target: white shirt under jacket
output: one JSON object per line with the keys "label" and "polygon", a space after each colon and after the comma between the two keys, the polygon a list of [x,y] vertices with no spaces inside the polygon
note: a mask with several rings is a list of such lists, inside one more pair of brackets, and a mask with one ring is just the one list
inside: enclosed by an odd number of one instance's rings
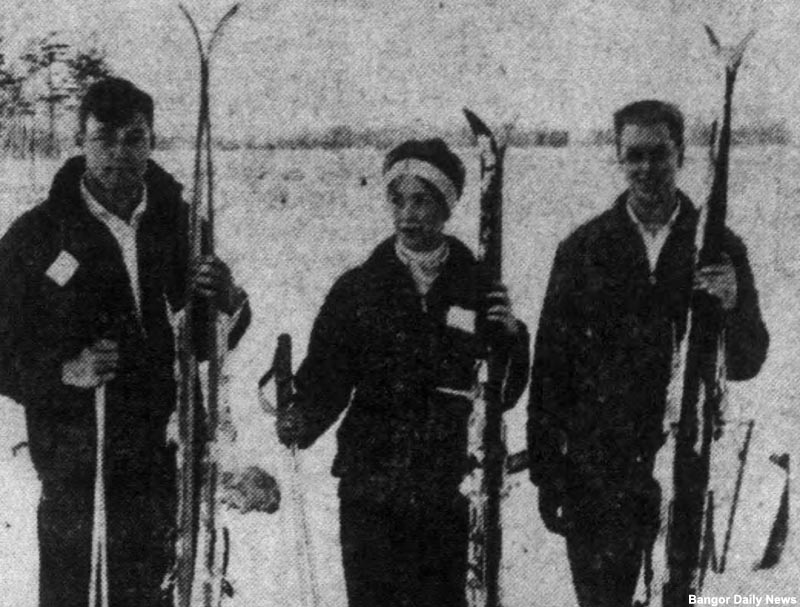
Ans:
{"label": "white shirt under jacket", "polygon": [[107,227],[119,246],[121,251],[135,301],[137,315],[141,320],[141,296],[139,278],[137,234],[141,219],[147,207],[147,189],[143,188],[141,199],[131,214],[130,221],[126,221],[102,206],[90,192],[82,180],[81,185],[82,196],[92,214]]}

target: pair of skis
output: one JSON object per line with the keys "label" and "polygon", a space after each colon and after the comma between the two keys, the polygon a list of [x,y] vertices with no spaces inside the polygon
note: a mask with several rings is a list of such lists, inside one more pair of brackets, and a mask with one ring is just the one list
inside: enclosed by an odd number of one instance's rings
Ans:
{"label": "pair of skis", "polygon": [[[502,555],[501,496],[504,485],[504,476],[510,464],[507,460],[503,419],[503,386],[506,370],[506,357],[494,348],[488,334],[488,329],[480,314],[476,318],[475,330],[480,348],[476,379],[477,389],[468,425],[468,460],[470,469],[460,488],[469,501],[469,536],[466,585],[466,595],[468,607],[500,607],[499,579]],[[480,150],[480,209],[478,250],[479,294],[488,293],[496,285],[502,282],[502,187],[505,144],[499,144],[495,136],[485,123],[466,107],[464,113]]]}
{"label": "pair of skis", "polygon": [[[191,277],[187,274],[187,300],[178,325],[176,338],[177,346],[176,373],[178,381],[178,495],[174,568],[172,584],[176,607],[192,607],[195,603],[195,579],[198,545],[203,547],[202,603],[204,607],[218,607],[223,597],[232,595],[232,588],[225,578],[228,561],[228,529],[219,529],[217,519],[218,502],[217,489],[219,471],[217,443],[221,409],[220,391],[226,344],[220,345],[215,304],[198,301],[191,295]],[[224,26],[238,10],[238,4],[231,7],[217,24],[205,47],[196,23],[184,5],[179,6],[191,28],[195,40],[200,63],[200,83],[198,121],[196,130],[192,196],[189,210],[188,233],[189,262],[191,266],[205,254],[214,255],[214,174],[210,117],[209,58]],[[194,320],[202,305],[207,305],[208,325],[206,329],[208,365],[205,395],[200,392],[199,358],[195,349]],[[199,418],[205,396],[205,425]],[[206,431],[202,437],[197,435],[204,426]],[[202,458],[199,470],[197,466],[199,454]]]}
{"label": "pair of skis", "polygon": [[[666,552],[667,578],[663,587],[662,605],[688,604],[690,594],[700,594],[712,551],[708,543],[713,542],[713,494],[708,491],[712,444],[719,429],[725,378],[725,345],[724,316],[720,303],[704,293],[694,291],[687,314],[684,347],[679,349],[678,378],[681,382],[679,415],[674,442],[672,485],[672,501],[668,513]],[[722,48],[711,29],[705,28],[717,54],[724,58],[726,71],[723,121],[720,131],[711,190],[697,228],[696,245],[696,263],[699,268],[722,262],[724,257],[731,130],[732,98],[736,78],[745,48],[753,33],[748,34],[738,46],[730,50]]]}
{"label": "pair of skis", "polygon": [[[717,564],[714,528],[714,492],[709,490],[712,445],[721,432],[722,407],[725,396],[725,345],[724,314],[718,301],[703,292],[693,292],[685,320],[685,332],[673,355],[673,371],[667,397],[667,410],[677,412],[677,422],[668,414],[665,422],[668,439],[659,456],[671,473],[671,477],[662,481],[662,530],[646,553],[642,575],[646,594],[636,605],[651,605],[658,597],[663,607],[688,604],[690,595],[701,595],[707,572],[724,570],[752,425],[748,429],[724,543],[722,560]],[[725,64],[725,79],[723,119],[715,155],[716,123],[712,135],[713,180],[706,204],[701,211],[695,238],[695,265],[699,268],[723,262],[726,225],[728,179],[732,126],[732,101],[735,82],[745,49],[753,35],[752,31],[735,47],[722,47],[711,29],[706,25],[706,32],[715,52]]]}
{"label": "pair of skis", "polygon": [[[177,607],[193,607],[198,533],[203,535],[204,558],[203,607],[219,606],[223,595],[232,595],[232,588],[225,578],[228,558],[228,529],[218,530],[216,521],[218,469],[216,444],[220,415],[220,386],[225,349],[218,346],[217,314],[213,303],[208,306],[208,379],[206,383],[207,427],[204,446],[197,430],[203,426],[198,416],[203,400],[200,387],[199,361],[194,342],[194,319],[200,304],[191,295],[191,279],[187,271],[185,307],[177,321],[176,340],[177,415],[178,429],[177,513],[176,518],[175,561],[170,583]],[[236,4],[220,19],[208,43],[204,48],[195,20],[183,5],[179,5],[193,32],[200,61],[200,99],[193,174],[193,190],[189,213],[187,241],[190,266],[203,255],[214,253],[214,191],[211,129],[209,113],[209,56],[224,25],[238,10]],[[95,406],[97,431],[96,462],[89,596],[88,607],[108,607],[109,591],[104,471],[105,437],[105,385],[95,390]],[[197,448],[202,450],[201,478],[197,477]],[[202,512],[202,526],[197,520]]]}

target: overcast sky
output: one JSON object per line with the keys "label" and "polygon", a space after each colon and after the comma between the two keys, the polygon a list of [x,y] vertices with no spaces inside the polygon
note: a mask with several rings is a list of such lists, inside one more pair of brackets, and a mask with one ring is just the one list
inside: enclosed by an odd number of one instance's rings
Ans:
{"label": "overcast sky", "polygon": [[[307,127],[340,123],[354,125],[418,124],[433,127],[461,124],[460,108],[466,104],[494,122],[516,119],[524,126],[549,125],[579,130],[608,125],[611,111],[635,98],[660,97],[679,103],[689,115],[710,119],[720,107],[723,73],[713,59],[701,24],[709,23],[724,41],[735,41],[753,27],[758,29],[741,72],[737,94],[738,120],[785,119],[795,133],[800,133],[800,13],[794,0],[247,0],[218,46],[211,67],[216,131],[237,134],[262,133],[266,136],[293,133]],[[157,124],[162,132],[190,131],[195,120],[197,67],[191,35],[174,1],[161,0],[5,0],[14,7],[6,11],[0,27],[12,46],[29,36],[63,28],[85,37],[96,31],[114,69],[152,92],[158,104]],[[229,0],[185,0],[203,28],[209,29],[230,4]]]}

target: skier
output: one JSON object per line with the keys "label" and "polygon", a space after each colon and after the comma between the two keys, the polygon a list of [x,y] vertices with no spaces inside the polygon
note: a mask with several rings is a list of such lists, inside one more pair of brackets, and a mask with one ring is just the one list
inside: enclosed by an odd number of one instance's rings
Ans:
{"label": "skier", "polygon": [[[167,444],[167,422],[175,406],[174,343],[166,305],[175,313],[183,307],[190,275],[192,296],[214,301],[221,311],[237,316],[228,344],[234,347],[249,323],[250,312],[244,291],[234,284],[229,269],[218,257],[206,256],[190,267],[185,236],[189,208],[181,201],[181,186],[150,158],[154,142],[152,97],[124,79],[108,78],[91,85],[80,104],[78,140],[84,155],[69,159],[56,174],[47,200],[19,217],[0,241],[0,383],[7,394],[25,406],[31,455],[43,487],[38,516],[40,559],[40,606],[86,606],[89,588],[95,458],[94,388],[106,387],[106,489],[108,577],[112,606],[168,605],[159,589],[171,559],[170,531],[174,523],[175,453]],[[205,329],[199,314],[195,335],[201,350]]]}
{"label": "skier", "polygon": [[558,246],[539,324],[534,350],[529,408],[528,437],[531,479],[539,488],[539,511],[548,530],[564,535],[576,593],[580,607],[605,607],[631,605],[644,549],[659,527],[660,487],[653,477],[654,459],[664,440],[663,427],[673,351],[685,331],[686,312],[692,289],[702,290],[719,299],[725,314],[727,378],[744,381],[756,375],[765,359],[770,338],[760,315],[757,293],[743,242],[729,230],[725,235],[725,262],[694,270],[692,253],[699,212],[675,183],[684,155],[684,120],[676,106],[649,99],[627,105],[614,114],[617,156],[629,186],[611,208],[579,228]]}
{"label": "skier", "polygon": [[513,406],[527,384],[529,336],[525,325],[514,316],[505,287],[498,284],[482,297],[477,290],[475,258],[464,244],[444,232],[444,226],[463,189],[465,172],[462,163],[441,139],[409,140],[389,152],[382,168],[395,234],[377,246],[366,262],[342,275],[332,287],[313,326],[306,358],[295,375],[296,394],[292,405],[278,414],[277,429],[282,443],[307,448],[350,406],[338,431],[338,450],[331,473],[340,479],[340,534],[349,607],[398,606],[464,606],[468,521],[466,501],[458,489],[466,470],[467,423],[471,406],[476,350],[472,331],[475,312],[482,313],[493,328],[492,339],[508,351],[508,371],[504,389],[506,406]]}

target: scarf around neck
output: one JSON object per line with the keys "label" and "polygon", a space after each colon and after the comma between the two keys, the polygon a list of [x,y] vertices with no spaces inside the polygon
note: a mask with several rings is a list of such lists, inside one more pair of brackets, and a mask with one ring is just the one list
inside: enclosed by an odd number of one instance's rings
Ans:
{"label": "scarf around neck", "polygon": [[441,270],[449,255],[449,246],[446,240],[436,249],[429,251],[414,251],[404,246],[398,237],[395,242],[395,251],[398,258],[409,270],[415,282],[418,291],[422,296],[426,295],[433,283],[440,274]]}

